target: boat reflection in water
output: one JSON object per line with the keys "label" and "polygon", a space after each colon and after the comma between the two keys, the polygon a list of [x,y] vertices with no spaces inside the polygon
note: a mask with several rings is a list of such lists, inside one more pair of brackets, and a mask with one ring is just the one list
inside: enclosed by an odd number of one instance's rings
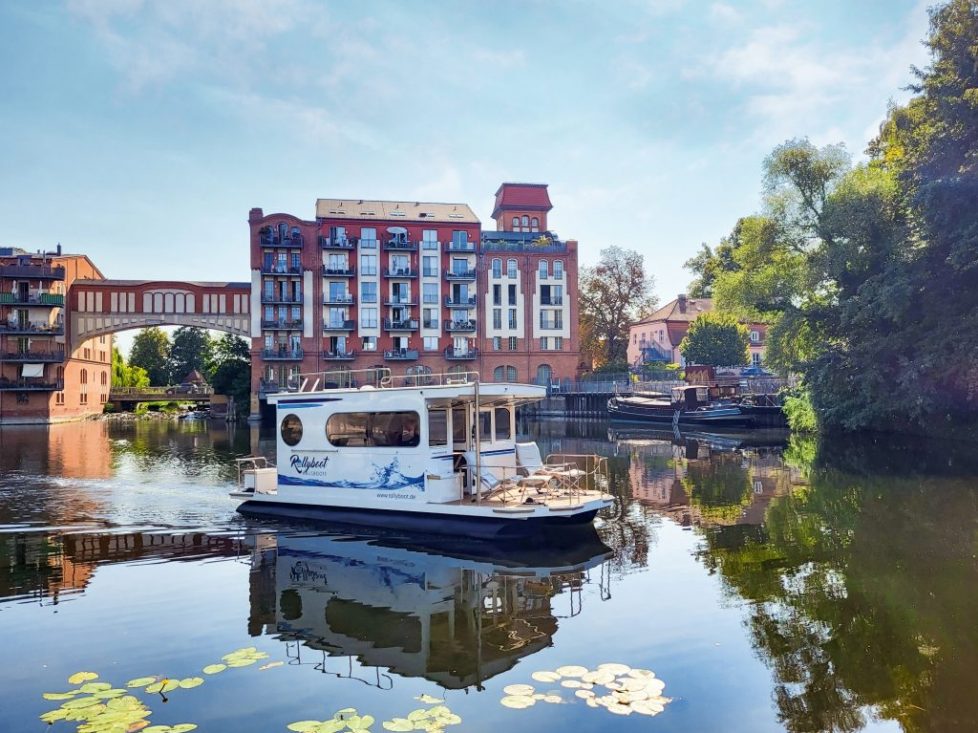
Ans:
{"label": "boat reflection in water", "polygon": [[286,642],[291,664],[307,664],[323,673],[339,677],[352,677],[379,687],[392,687],[394,674],[409,677],[423,677],[449,689],[480,687],[482,682],[513,667],[517,661],[550,645],[561,620],[581,613],[585,586],[598,584],[602,599],[610,598],[606,560],[612,554],[591,528],[570,549],[528,550],[502,556],[498,548],[470,547],[456,541],[452,551],[400,541],[280,532],[255,535],[253,554],[250,634],[271,633]]}

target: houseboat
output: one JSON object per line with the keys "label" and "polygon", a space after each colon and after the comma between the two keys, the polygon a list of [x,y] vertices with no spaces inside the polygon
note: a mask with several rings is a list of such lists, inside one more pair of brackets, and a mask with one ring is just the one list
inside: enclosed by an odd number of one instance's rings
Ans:
{"label": "houseboat", "polygon": [[605,459],[596,456],[552,455],[543,460],[536,444],[516,442],[516,407],[544,399],[544,387],[509,383],[481,384],[477,372],[394,376],[386,369],[342,372],[342,382],[332,373],[299,375],[293,391],[268,395],[276,411],[276,467],[259,458],[241,459],[239,487],[230,496],[242,500],[241,513],[300,517],[409,530],[480,537],[533,534],[547,528],[562,528],[589,524],[600,509],[610,506]]}
{"label": "houseboat", "polygon": [[741,410],[734,393],[727,394],[707,385],[686,385],[673,388],[670,400],[657,395],[616,395],[608,401],[608,411],[612,420],[669,425],[676,427],[744,427],[752,424],[752,417]]}

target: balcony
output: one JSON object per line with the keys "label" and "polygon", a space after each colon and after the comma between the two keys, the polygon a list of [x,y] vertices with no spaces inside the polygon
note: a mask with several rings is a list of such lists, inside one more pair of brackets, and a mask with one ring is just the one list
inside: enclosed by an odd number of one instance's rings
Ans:
{"label": "balcony", "polygon": [[2,354],[2,360],[10,362],[58,363],[63,362],[65,357],[65,352],[60,351],[48,351],[38,352],[34,351],[20,352],[8,352]]}
{"label": "balcony", "polygon": [[353,305],[355,302],[355,297],[351,294],[342,294],[338,295],[334,294],[325,294],[323,300],[323,305]]}
{"label": "balcony", "polygon": [[288,294],[276,294],[262,293],[261,298],[261,303],[266,304],[289,304],[300,305],[304,302],[301,294],[297,296]]}
{"label": "balcony", "polygon": [[473,296],[465,298],[456,298],[452,296],[447,296],[445,299],[445,307],[454,307],[469,308],[477,306],[477,298]]}
{"label": "balcony", "polygon": [[263,247],[277,247],[300,248],[303,246],[303,237],[301,234],[291,235],[282,238],[275,234],[267,234],[259,237],[259,244]]}
{"label": "balcony", "polygon": [[296,320],[261,320],[261,328],[264,330],[301,330],[303,327],[303,319],[298,319]]}
{"label": "balcony", "polygon": [[561,321],[555,321],[541,320],[539,326],[540,330],[563,330],[563,325]]}
{"label": "balcony", "polygon": [[0,334],[19,335],[64,336],[64,325],[61,323],[53,324],[41,324],[31,323],[23,324],[7,322],[0,322]]}
{"label": "balcony", "polygon": [[355,242],[352,240],[344,237],[332,239],[328,237],[319,236],[320,247],[325,250],[340,250],[349,251],[355,249]]}
{"label": "balcony", "polygon": [[356,268],[348,266],[342,267],[329,266],[324,265],[322,269],[322,273],[324,277],[353,277],[356,273]]}
{"label": "balcony", "polygon": [[549,297],[551,298],[541,300],[541,306],[563,306],[563,297]]}
{"label": "balcony", "polygon": [[445,329],[447,333],[472,333],[476,331],[476,324],[475,320],[470,319],[464,320],[447,321],[445,324]]}
{"label": "balcony", "polygon": [[58,294],[36,293],[31,293],[26,296],[16,293],[0,293],[0,304],[6,304],[36,306],[64,307],[64,295]]}
{"label": "balcony", "polygon": [[462,271],[450,270],[445,272],[445,279],[451,281],[474,281],[477,275],[475,269],[471,270],[466,270]]}
{"label": "balcony", "polygon": [[348,351],[338,350],[334,351],[324,350],[322,353],[323,360],[330,361],[351,361],[355,359],[356,355],[356,351]]}
{"label": "balcony", "polygon": [[384,350],[384,359],[388,361],[406,361],[417,360],[419,357],[419,353],[417,349],[397,349],[393,350]]}
{"label": "balcony", "polygon": [[413,297],[406,297],[402,296],[398,298],[385,298],[383,302],[384,306],[391,307],[412,307],[417,306],[417,299]]}
{"label": "balcony", "polygon": [[470,361],[478,358],[479,351],[477,348],[457,349],[454,347],[449,347],[444,350],[444,355],[447,360],[462,361]]}
{"label": "balcony", "polygon": [[384,319],[383,324],[384,330],[389,332],[398,331],[416,331],[419,327],[419,321],[416,319],[407,319],[396,321],[389,319]]}
{"label": "balcony", "polygon": [[475,243],[470,241],[462,242],[458,242],[452,241],[447,244],[447,251],[452,252],[462,252],[475,253]]}
{"label": "balcony", "polygon": [[64,389],[63,381],[51,380],[46,380],[42,378],[33,379],[29,378],[25,378],[14,380],[6,378],[0,378],[0,391],[59,391]]}
{"label": "balcony", "polygon": [[267,361],[297,361],[303,359],[304,353],[301,348],[295,349],[291,349],[283,347],[278,349],[263,349],[261,353],[263,359]]}
{"label": "balcony", "polygon": [[302,276],[302,268],[300,267],[283,266],[276,263],[271,264],[263,263],[261,266],[261,273],[269,275],[277,275]]}
{"label": "balcony", "polygon": [[384,243],[384,250],[395,251],[408,251],[413,252],[418,250],[418,242],[389,240]]}
{"label": "balcony", "polygon": [[326,320],[323,324],[323,332],[348,331],[353,331],[356,327],[356,321],[352,319],[347,319],[343,320]]}
{"label": "balcony", "polygon": [[65,280],[65,268],[61,266],[51,266],[36,264],[29,264],[27,265],[4,265],[0,266],[0,277],[24,279],[32,280],[34,279]]}
{"label": "balcony", "polygon": [[410,279],[418,277],[418,270],[415,268],[405,268],[384,268],[383,273],[385,277],[397,279]]}

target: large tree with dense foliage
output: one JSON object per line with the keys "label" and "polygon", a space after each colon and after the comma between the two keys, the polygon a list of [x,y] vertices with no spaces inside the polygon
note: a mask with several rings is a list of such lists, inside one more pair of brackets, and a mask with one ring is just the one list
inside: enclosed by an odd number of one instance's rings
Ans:
{"label": "large tree with dense foliage", "polygon": [[174,381],[182,380],[189,372],[196,370],[205,375],[211,357],[212,341],[208,332],[204,329],[193,327],[180,327],[174,333],[170,354],[170,372]]}
{"label": "large tree with dense foliage", "polygon": [[234,397],[238,406],[243,409],[248,403],[250,392],[250,380],[251,370],[249,345],[245,340],[232,334],[224,334],[213,342],[212,354],[207,371],[211,383],[216,393]]}
{"label": "large tree with dense foliage", "polygon": [[579,283],[579,292],[582,353],[596,366],[611,363],[626,363],[629,325],[654,308],[656,301],[653,291],[653,278],[646,274],[643,257],[637,252],[613,246],[601,251],[597,265],[582,268]]}
{"label": "large tree with dense foliage", "polygon": [[127,364],[125,359],[117,347],[112,346],[112,360],[111,387],[118,387],[126,388],[137,387],[145,387],[150,385],[150,380],[146,371],[140,367]]}
{"label": "large tree with dense foliage", "polygon": [[144,369],[147,374],[152,385],[157,386],[164,386],[169,384],[171,379],[170,362],[171,345],[167,334],[157,327],[150,327],[143,329],[135,336],[129,358],[129,364]]}
{"label": "large tree with dense foliage", "polygon": [[679,345],[679,349],[687,363],[716,366],[739,366],[747,364],[749,360],[749,336],[747,328],[731,316],[720,313],[708,312],[700,315],[691,323],[688,332]]}

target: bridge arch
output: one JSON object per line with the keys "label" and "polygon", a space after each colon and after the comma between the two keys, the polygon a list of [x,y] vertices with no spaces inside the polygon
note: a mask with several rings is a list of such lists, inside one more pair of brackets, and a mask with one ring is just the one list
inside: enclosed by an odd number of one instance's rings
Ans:
{"label": "bridge arch", "polygon": [[68,295],[71,314],[70,330],[72,342],[76,343],[92,337],[135,328],[166,325],[177,326],[191,326],[227,332],[246,338],[251,336],[251,283],[112,280],[74,280]]}

